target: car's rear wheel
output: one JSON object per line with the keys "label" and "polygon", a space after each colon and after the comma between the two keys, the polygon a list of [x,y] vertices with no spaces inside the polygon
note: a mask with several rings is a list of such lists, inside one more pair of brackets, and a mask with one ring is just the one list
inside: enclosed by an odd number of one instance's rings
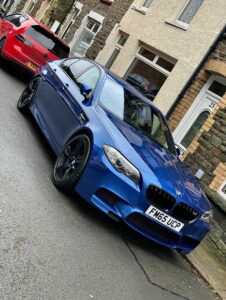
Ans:
{"label": "car's rear wheel", "polygon": [[2,38],[0,41],[0,59],[2,56],[2,51],[4,47],[6,39],[7,38]]}
{"label": "car's rear wheel", "polygon": [[80,178],[83,172],[88,160],[90,154],[91,146],[90,138],[85,134],[79,134],[68,143],[65,147],[63,151],[56,160],[53,171],[52,180],[55,186],[60,189],[67,191],[73,190],[76,184]]}
{"label": "car's rear wheel", "polygon": [[29,105],[30,105],[35,94],[36,93],[40,83],[40,77],[36,77],[29,83],[22,93],[18,101],[17,106],[18,110],[23,113],[25,113],[28,111]]}

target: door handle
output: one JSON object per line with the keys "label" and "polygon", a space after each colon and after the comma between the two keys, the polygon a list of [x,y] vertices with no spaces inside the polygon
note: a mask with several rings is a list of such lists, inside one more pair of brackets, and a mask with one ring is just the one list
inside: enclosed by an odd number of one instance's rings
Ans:
{"label": "door handle", "polygon": [[66,83],[63,85],[67,88],[69,88],[69,84],[67,83]]}

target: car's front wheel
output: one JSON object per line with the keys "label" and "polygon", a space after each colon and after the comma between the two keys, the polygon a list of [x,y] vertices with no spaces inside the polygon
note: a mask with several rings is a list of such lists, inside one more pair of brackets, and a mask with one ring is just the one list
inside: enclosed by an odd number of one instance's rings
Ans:
{"label": "car's front wheel", "polygon": [[80,178],[83,172],[88,160],[90,154],[91,146],[90,138],[85,134],[79,134],[68,143],[61,154],[60,154],[55,163],[53,171],[52,180],[55,186],[60,189],[68,191],[73,190],[76,184]]}
{"label": "car's front wheel", "polygon": [[34,96],[38,89],[40,82],[40,77],[36,77],[29,83],[22,93],[18,101],[17,106],[18,110],[23,113],[26,113],[28,110],[29,106],[31,103]]}

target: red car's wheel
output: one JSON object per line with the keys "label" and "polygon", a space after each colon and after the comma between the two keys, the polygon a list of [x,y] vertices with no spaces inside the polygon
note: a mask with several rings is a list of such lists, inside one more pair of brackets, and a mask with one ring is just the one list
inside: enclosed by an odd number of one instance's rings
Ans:
{"label": "red car's wheel", "polygon": [[36,77],[29,83],[22,93],[18,101],[17,106],[18,110],[23,113],[26,113],[28,110],[29,105],[30,105],[35,94],[38,89],[40,82],[40,77]]}
{"label": "red car's wheel", "polygon": [[0,58],[2,55],[2,51],[5,44],[6,38],[2,38],[0,41]]}

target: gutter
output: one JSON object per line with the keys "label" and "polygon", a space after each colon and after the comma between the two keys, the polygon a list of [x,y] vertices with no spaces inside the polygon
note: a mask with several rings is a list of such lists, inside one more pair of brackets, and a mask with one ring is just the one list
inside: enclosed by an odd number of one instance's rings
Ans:
{"label": "gutter", "polygon": [[182,89],[181,91],[168,111],[166,115],[166,119],[168,120],[180,100],[183,96],[190,85],[197,75],[200,70],[203,66],[207,60],[210,54],[216,46],[223,38],[226,31],[226,23],[211,45],[193,73],[192,74],[190,78]]}

